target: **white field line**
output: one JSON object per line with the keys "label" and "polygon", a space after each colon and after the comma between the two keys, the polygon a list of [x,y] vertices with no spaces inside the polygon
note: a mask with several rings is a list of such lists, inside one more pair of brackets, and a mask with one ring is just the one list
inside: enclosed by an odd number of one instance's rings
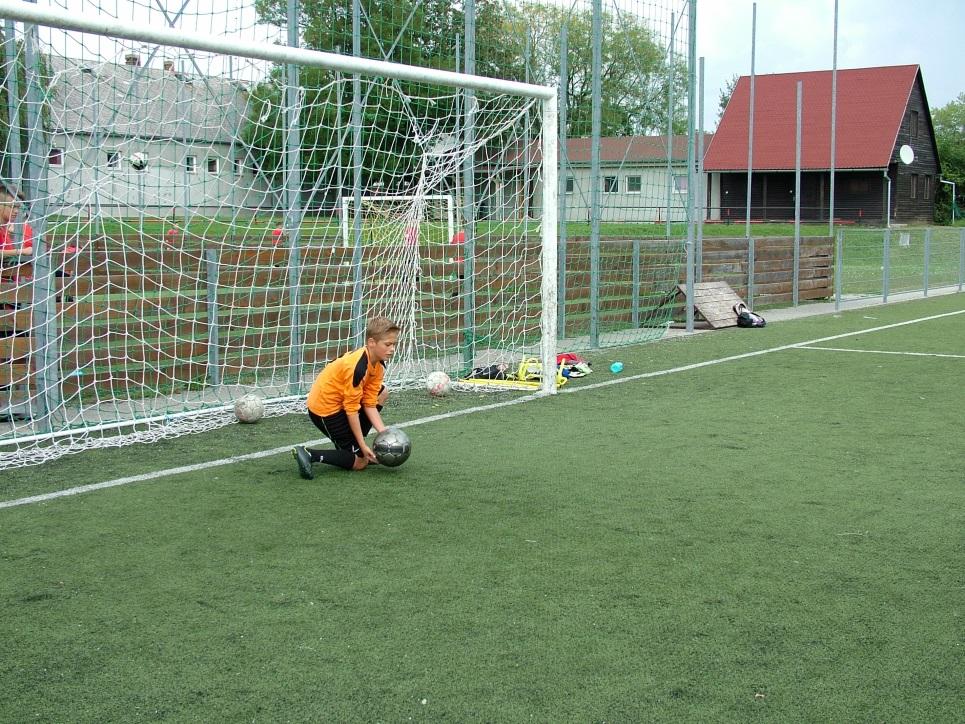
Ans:
{"label": "white field line", "polygon": [[[561,388],[560,393],[574,393],[644,379],[668,375],[791,349],[806,348],[821,343],[895,328],[953,316],[965,313],[964,309],[954,311],[796,343],[701,362],[658,371],[617,377],[606,381],[572,388]],[[71,488],[44,494],[6,501],[0,501],[0,509],[26,505],[113,487],[185,473],[189,473],[235,463],[259,459],[290,452],[291,446],[287,445],[282,447],[190,465]],[[534,394],[495,403],[430,416],[398,424],[397,427],[410,427],[515,405],[533,400],[541,396]],[[326,438],[303,443],[307,445],[315,445],[327,442]]]}
{"label": "white field line", "polygon": [[609,380],[588,385],[582,385],[577,388],[563,388],[560,392],[577,392],[642,379],[661,376],[739,360],[786,350],[805,347],[836,340],[895,328],[962,314],[965,314],[965,309],[875,327],[766,349],[720,358],[655,372],[643,373],[624,377],[620,376]]}
{"label": "white field line", "polygon": [[909,356],[951,358],[965,359],[965,355],[934,353],[908,352],[898,351],[874,350],[812,346],[800,346],[801,349],[824,351],[875,354]]}

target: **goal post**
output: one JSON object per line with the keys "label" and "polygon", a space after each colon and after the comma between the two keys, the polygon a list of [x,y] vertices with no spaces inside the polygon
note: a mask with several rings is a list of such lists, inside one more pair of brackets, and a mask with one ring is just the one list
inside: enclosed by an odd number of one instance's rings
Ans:
{"label": "goal post", "polygon": [[[252,390],[264,396],[268,415],[304,410],[304,395],[325,363],[357,346],[367,318],[384,315],[401,325],[400,341],[385,380],[395,390],[423,388],[427,373],[441,368],[455,378],[490,364],[539,357],[543,371],[538,394],[555,394],[557,327],[557,90],[549,87],[194,32],[0,0],[0,15],[38,37],[45,70],[31,97],[9,97],[10,117],[46,118],[50,126],[16,129],[30,141],[19,154],[23,175],[3,171],[5,184],[26,190],[17,239],[34,234],[32,252],[0,270],[0,470],[39,462],[90,448],[151,441],[219,427],[234,421],[233,402]],[[372,213],[384,214],[393,231],[374,244],[357,238],[356,223]],[[462,229],[456,207],[464,195],[475,200],[476,218]],[[136,62],[98,48],[101,39],[129,50]],[[170,57],[189,58],[190,74],[167,64]],[[85,37],[56,45],[52,37],[79,33]],[[19,56],[5,61],[29,66],[36,61]],[[472,118],[473,133],[461,133],[466,118]],[[420,230],[438,223],[438,237]]]}

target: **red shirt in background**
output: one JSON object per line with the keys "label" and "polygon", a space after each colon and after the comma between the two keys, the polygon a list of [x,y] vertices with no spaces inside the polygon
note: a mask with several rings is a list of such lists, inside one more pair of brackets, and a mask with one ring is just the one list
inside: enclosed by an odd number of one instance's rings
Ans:
{"label": "red shirt in background", "polygon": [[[8,225],[0,229],[0,250],[10,250],[15,248],[13,238]],[[23,223],[23,237],[20,246],[22,250],[32,250],[33,234],[32,228],[29,224]]]}

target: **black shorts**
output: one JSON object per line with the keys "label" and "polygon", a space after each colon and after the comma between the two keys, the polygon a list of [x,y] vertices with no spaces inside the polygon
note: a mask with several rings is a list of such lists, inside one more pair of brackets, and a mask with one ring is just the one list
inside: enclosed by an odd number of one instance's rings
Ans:
{"label": "black shorts", "polygon": [[[342,410],[332,415],[322,417],[309,410],[308,415],[317,428],[325,434],[338,449],[349,450],[358,457],[363,456],[349,424],[346,412]],[[359,412],[360,425],[363,436],[367,435],[373,426],[363,407]]]}

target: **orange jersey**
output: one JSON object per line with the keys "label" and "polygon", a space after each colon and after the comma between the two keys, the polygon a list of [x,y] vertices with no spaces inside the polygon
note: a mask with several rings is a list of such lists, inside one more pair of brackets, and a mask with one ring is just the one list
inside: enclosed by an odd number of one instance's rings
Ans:
{"label": "orange jersey", "polygon": [[346,354],[328,364],[318,376],[312,386],[307,399],[307,409],[320,416],[325,417],[343,410],[350,414],[357,414],[362,406],[375,407],[379,393],[383,383],[385,368],[383,362],[370,363],[366,348],[360,348]]}

